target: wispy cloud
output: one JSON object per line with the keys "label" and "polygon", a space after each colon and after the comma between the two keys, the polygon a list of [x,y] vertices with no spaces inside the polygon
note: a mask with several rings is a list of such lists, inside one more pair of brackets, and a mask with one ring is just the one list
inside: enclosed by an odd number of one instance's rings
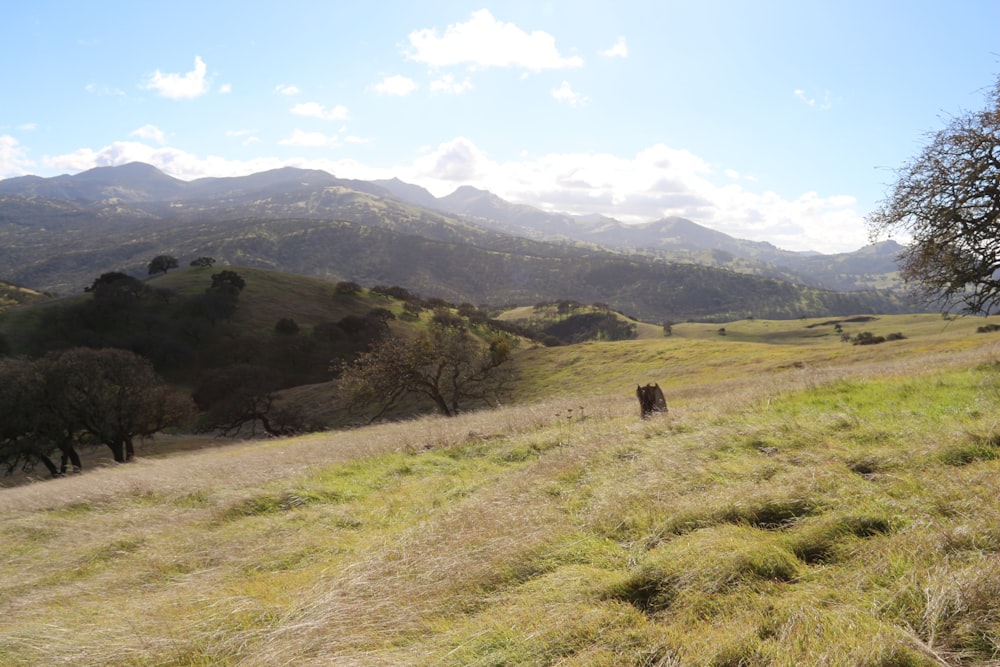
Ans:
{"label": "wispy cloud", "polygon": [[563,81],[559,87],[551,90],[551,94],[554,99],[567,104],[572,107],[582,106],[589,103],[589,98],[582,94],[573,91],[568,81]]}
{"label": "wispy cloud", "polygon": [[143,87],[157,92],[162,96],[172,99],[188,99],[200,96],[208,92],[211,84],[207,78],[207,67],[205,63],[200,57],[196,56],[193,70],[184,74],[174,73],[164,73],[158,70],[148,77]]}
{"label": "wispy cloud", "polygon": [[329,146],[338,144],[338,140],[336,135],[327,135],[317,132],[309,132],[298,129],[295,129],[290,137],[279,141],[281,145],[299,146],[308,147],[318,147]]}
{"label": "wispy cloud", "polygon": [[131,137],[136,137],[152,141],[160,145],[166,145],[166,135],[161,129],[151,124],[147,124],[131,132],[128,136]]}
{"label": "wispy cloud", "polygon": [[418,88],[418,84],[410,78],[400,75],[386,76],[381,82],[373,85],[372,88],[375,92],[381,95],[396,96],[405,96],[413,92]]}
{"label": "wispy cloud", "polygon": [[9,135],[0,135],[0,178],[6,178],[24,175],[28,173],[27,167],[31,166],[33,163],[28,160],[24,150],[16,139]]}
{"label": "wispy cloud", "polygon": [[623,36],[619,36],[615,45],[608,49],[599,51],[600,55],[608,57],[615,57],[628,58],[628,51],[626,41]]}
{"label": "wispy cloud", "polygon": [[472,89],[473,85],[471,81],[468,77],[461,81],[456,81],[453,75],[449,74],[445,74],[440,78],[433,81],[428,85],[432,92],[441,92],[453,94],[460,94]]}
{"label": "wispy cloud", "polygon": [[281,95],[292,96],[300,93],[301,91],[297,86],[289,84],[279,84],[275,87],[274,92]]}
{"label": "wispy cloud", "polygon": [[829,90],[823,91],[822,95],[818,98],[801,89],[796,89],[794,92],[795,97],[808,106],[820,110],[829,110],[832,106],[832,95]]}
{"label": "wispy cloud", "polygon": [[262,142],[257,135],[258,130],[254,129],[246,129],[244,130],[227,130],[224,134],[228,137],[233,137],[238,138],[243,137],[243,139],[240,143],[244,146],[248,146]]}
{"label": "wispy cloud", "polygon": [[337,105],[328,109],[323,105],[316,102],[307,102],[293,106],[290,110],[291,113],[297,115],[318,118],[324,120],[347,120],[349,116],[349,111],[347,107],[342,105]]}
{"label": "wispy cloud", "polygon": [[119,89],[98,84],[91,83],[84,86],[84,89],[87,93],[95,95],[120,97],[125,95],[124,91]]}
{"label": "wispy cloud", "polygon": [[580,57],[568,57],[561,55],[556,47],[554,37],[543,31],[527,32],[513,23],[498,21],[486,8],[473,13],[467,22],[449,25],[441,35],[435,28],[422,29],[412,32],[409,36],[411,48],[407,56],[413,60],[437,67],[465,65],[475,68],[500,67],[512,67],[535,71],[578,67],[584,65]]}

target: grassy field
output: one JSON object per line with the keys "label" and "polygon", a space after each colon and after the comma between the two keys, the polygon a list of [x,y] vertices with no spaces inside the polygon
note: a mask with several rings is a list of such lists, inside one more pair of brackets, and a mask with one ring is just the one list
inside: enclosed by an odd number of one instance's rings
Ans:
{"label": "grassy field", "polygon": [[[903,333],[906,339],[865,347],[842,343],[833,320],[751,321],[715,325],[675,324],[672,337],[521,350],[521,402],[497,410],[154,456],[155,442],[140,449],[138,462],[0,491],[0,665],[965,665],[1000,664],[1000,336],[974,333],[984,321],[923,315],[839,323],[845,332]],[[671,412],[640,421],[633,385],[656,381],[665,389]]]}

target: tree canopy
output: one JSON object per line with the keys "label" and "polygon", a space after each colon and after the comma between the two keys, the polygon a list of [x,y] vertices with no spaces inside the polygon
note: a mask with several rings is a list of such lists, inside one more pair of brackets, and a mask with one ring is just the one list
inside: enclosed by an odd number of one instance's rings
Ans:
{"label": "tree canopy", "polygon": [[[76,448],[80,445],[103,445],[109,447],[116,462],[129,461],[134,454],[134,439],[147,437],[192,416],[193,405],[190,399],[164,383],[154,371],[149,361],[131,352],[118,349],[73,348],[48,354],[38,360],[0,359],[0,429],[0,464],[9,473],[18,467],[29,470],[36,464],[42,463],[53,476],[65,471],[68,463],[80,470],[81,464]],[[61,468],[57,468],[51,457],[57,452],[62,455]]]}
{"label": "tree canopy", "polygon": [[869,218],[869,226],[874,238],[899,232],[912,239],[900,257],[902,276],[927,303],[936,303],[946,310],[955,307],[968,314],[992,314],[1000,303],[1000,80],[999,76],[984,109],[953,118],[947,126],[930,137],[930,142],[917,157],[901,168],[889,195]]}
{"label": "tree canopy", "polygon": [[151,260],[147,267],[149,276],[158,273],[167,273],[172,268],[178,268],[179,264],[177,258],[169,255],[158,255]]}

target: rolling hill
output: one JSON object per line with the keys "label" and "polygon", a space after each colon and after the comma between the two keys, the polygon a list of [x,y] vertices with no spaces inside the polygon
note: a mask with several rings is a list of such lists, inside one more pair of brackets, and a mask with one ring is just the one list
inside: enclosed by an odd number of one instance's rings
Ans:
{"label": "rolling hill", "polygon": [[[830,665],[982,665],[994,662],[997,643],[1000,531],[995,339],[973,332],[982,321],[921,315],[840,324],[850,331],[904,331],[906,339],[867,349],[840,343],[831,320],[730,322],[723,338],[712,325],[679,324],[672,338],[532,349],[521,357],[523,403],[489,411],[207,449],[171,436],[145,445],[136,464],[109,467],[57,481],[0,489],[0,661],[12,665],[462,665]],[[634,383],[656,380],[664,387],[671,412],[656,419],[638,419]]]}
{"label": "rolling hill", "polygon": [[[0,181],[0,262],[8,280],[52,292],[74,293],[105,271],[116,270],[142,276],[151,257],[166,253],[183,259],[211,255],[221,264],[263,267],[333,279],[347,279],[369,284],[390,283],[457,302],[522,304],[561,299],[606,303],[640,319],[656,322],[694,318],[787,317],[858,312],[896,312],[913,308],[896,292],[872,289],[846,294],[812,285],[793,284],[795,274],[757,259],[740,259],[724,250],[707,251],[717,263],[742,268],[745,272],[722,270],[698,260],[692,248],[721,244],[729,238],[683,220],[628,229],[649,243],[659,237],[661,246],[643,252],[603,249],[621,230],[593,234],[585,240],[549,242],[528,238],[538,233],[513,234],[501,217],[514,215],[534,225],[549,214],[503,202],[490,194],[466,188],[438,201],[439,211],[401,200],[431,204],[418,188],[394,180],[375,183],[342,180],[324,172],[285,168],[244,177],[178,181],[147,165],[133,164],[47,179],[24,177]],[[798,258],[811,263],[812,276],[834,273],[848,287],[891,287],[881,270],[890,252],[865,252],[855,258],[813,256]],[[690,263],[671,262],[662,247],[688,248]],[[489,212],[473,204],[487,200]],[[760,247],[742,241],[733,247]]]}

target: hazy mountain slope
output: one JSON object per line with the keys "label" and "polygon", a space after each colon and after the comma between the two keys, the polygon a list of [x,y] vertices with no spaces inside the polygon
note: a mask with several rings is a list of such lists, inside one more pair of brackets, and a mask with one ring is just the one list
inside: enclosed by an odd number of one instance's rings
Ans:
{"label": "hazy mountain slope", "polygon": [[[340,180],[324,172],[285,168],[246,177],[185,182],[167,178],[147,165],[129,165],[51,179],[9,179],[0,190],[34,193],[0,195],[0,253],[5,279],[39,289],[75,294],[104,271],[120,270],[144,276],[146,264],[156,254],[173,254],[183,261],[206,254],[223,263],[251,265],[331,278],[395,284],[458,301],[505,303],[569,298],[585,302],[601,301],[640,317],[654,320],[748,315],[777,317],[876,310],[886,312],[908,308],[898,297],[881,294],[843,296],[791,286],[757,277],[699,266],[673,264],[568,244],[544,243],[483,227],[489,215],[497,226],[525,227],[546,221],[548,231],[575,226],[610,235],[607,220],[581,225],[567,216],[552,216],[528,207],[512,205],[486,192],[465,187],[440,202],[468,213],[452,215],[401,201],[402,197],[425,199],[430,194],[397,181],[384,185]],[[674,220],[639,228],[637,234],[683,236],[691,247],[723,240],[725,236],[687,221]],[[75,192],[74,200],[41,197],[41,193]],[[116,185],[113,176],[121,171],[123,181]],[[151,199],[170,193],[170,199]],[[503,216],[512,222],[495,223]]]}
{"label": "hazy mountain slope", "polygon": [[[833,255],[783,250],[769,243],[738,239],[680,217],[673,217],[642,224],[625,224],[613,219],[599,216],[571,216],[543,211],[529,206],[509,203],[489,192],[464,185],[451,194],[437,200],[438,208],[464,216],[486,227],[506,233],[541,239],[556,240],[561,239],[614,249],[636,251],[669,261],[681,261],[790,280],[828,289],[853,290],[901,287],[895,259],[902,248],[892,240],[852,252]],[[407,191],[400,188],[394,191],[400,198],[407,199]]]}

